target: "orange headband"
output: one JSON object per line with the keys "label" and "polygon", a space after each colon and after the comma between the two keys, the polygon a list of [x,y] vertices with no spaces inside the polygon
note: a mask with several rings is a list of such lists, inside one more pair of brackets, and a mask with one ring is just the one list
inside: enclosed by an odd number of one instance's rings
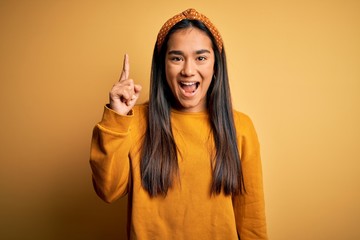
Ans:
{"label": "orange headband", "polygon": [[223,42],[221,37],[218,31],[215,27],[210,21],[207,17],[193,9],[190,8],[183,12],[174,16],[166,22],[165,23],[160,30],[157,37],[157,48],[159,52],[169,31],[175,24],[185,19],[194,20],[198,20],[202,22],[210,31],[214,37],[216,41],[217,46],[220,52],[222,51],[223,46]]}

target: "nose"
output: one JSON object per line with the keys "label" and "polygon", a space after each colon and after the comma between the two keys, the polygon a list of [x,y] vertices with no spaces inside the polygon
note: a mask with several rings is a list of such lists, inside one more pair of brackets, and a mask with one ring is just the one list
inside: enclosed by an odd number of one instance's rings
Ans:
{"label": "nose", "polygon": [[189,60],[185,60],[184,63],[183,68],[181,72],[182,75],[185,76],[193,76],[195,72],[195,63],[193,61]]}

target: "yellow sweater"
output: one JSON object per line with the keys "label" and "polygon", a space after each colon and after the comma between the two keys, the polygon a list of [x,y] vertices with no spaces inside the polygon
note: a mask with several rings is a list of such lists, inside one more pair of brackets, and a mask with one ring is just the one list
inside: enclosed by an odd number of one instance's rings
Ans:
{"label": "yellow sweater", "polygon": [[98,195],[106,202],[112,202],[128,193],[129,199],[129,239],[138,239],[142,240],[153,239],[209,240],[213,239],[224,240],[238,239],[238,235],[241,240],[267,239],[264,203],[261,166],[258,139],[251,120],[244,114],[234,111],[234,115],[239,149],[247,193],[236,197],[227,196],[223,194],[210,196],[210,189],[212,178],[210,155],[214,145],[210,131],[207,113],[187,113],[171,111],[171,121],[175,140],[179,153],[179,178],[168,192],[167,196],[151,198],[141,185],[140,166],[141,143],[146,129],[146,123],[147,105],[134,106],[131,116],[122,116],[105,107],[102,121],[95,126],[92,139],[90,163],[92,168],[94,187]]}

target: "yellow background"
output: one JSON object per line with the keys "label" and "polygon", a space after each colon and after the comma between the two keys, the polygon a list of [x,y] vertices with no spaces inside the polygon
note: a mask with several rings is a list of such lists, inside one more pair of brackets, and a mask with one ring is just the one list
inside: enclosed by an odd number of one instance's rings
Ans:
{"label": "yellow background", "polygon": [[0,239],[124,239],[126,226],[126,199],[122,199],[111,205],[101,202],[92,189],[90,168],[88,162],[92,127],[99,121],[111,87],[119,77],[124,53],[130,53],[131,77],[144,86],[141,101],[147,100],[151,56],[157,33],[165,20],[190,7],[194,7],[209,17],[221,32],[227,52],[234,104],[237,109],[250,115],[254,122],[261,142],[269,236],[274,240],[299,240],[360,239],[360,0],[320,0],[290,1],[286,0],[182,1],[54,1],[44,0],[20,1],[0,0],[0,102],[1,106],[0,195]]}

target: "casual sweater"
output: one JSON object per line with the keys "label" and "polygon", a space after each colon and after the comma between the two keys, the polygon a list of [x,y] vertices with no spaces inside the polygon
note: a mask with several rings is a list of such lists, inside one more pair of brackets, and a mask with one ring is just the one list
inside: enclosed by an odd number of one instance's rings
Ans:
{"label": "casual sweater", "polygon": [[234,116],[238,145],[246,190],[245,194],[234,196],[228,196],[223,193],[211,195],[212,171],[211,159],[214,146],[207,112],[188,113],[171,110],[171,117],[172,130],[178,150],[178,156],[179,178],[175,178],[174,182],[166,196],[150,197],[147,191],[142,187],[140,169],[141,144],[146,130],[147,105],[136,105],[129,116],[120,115],[105,106],[102,121],[95,126],[92,140],[90,162],[93,174],[93,182],[96,193],[106,202],[112,202],[119,198],[128,194],[129,200],[128,218],[129,227],[128,234],[130,239],[146,240],[150,239],[211,240],[226,240],[239,239],[244,240],[267,239],[264,202],[259,144],[256,132],[249,117],[242,113],[234,111]]}

